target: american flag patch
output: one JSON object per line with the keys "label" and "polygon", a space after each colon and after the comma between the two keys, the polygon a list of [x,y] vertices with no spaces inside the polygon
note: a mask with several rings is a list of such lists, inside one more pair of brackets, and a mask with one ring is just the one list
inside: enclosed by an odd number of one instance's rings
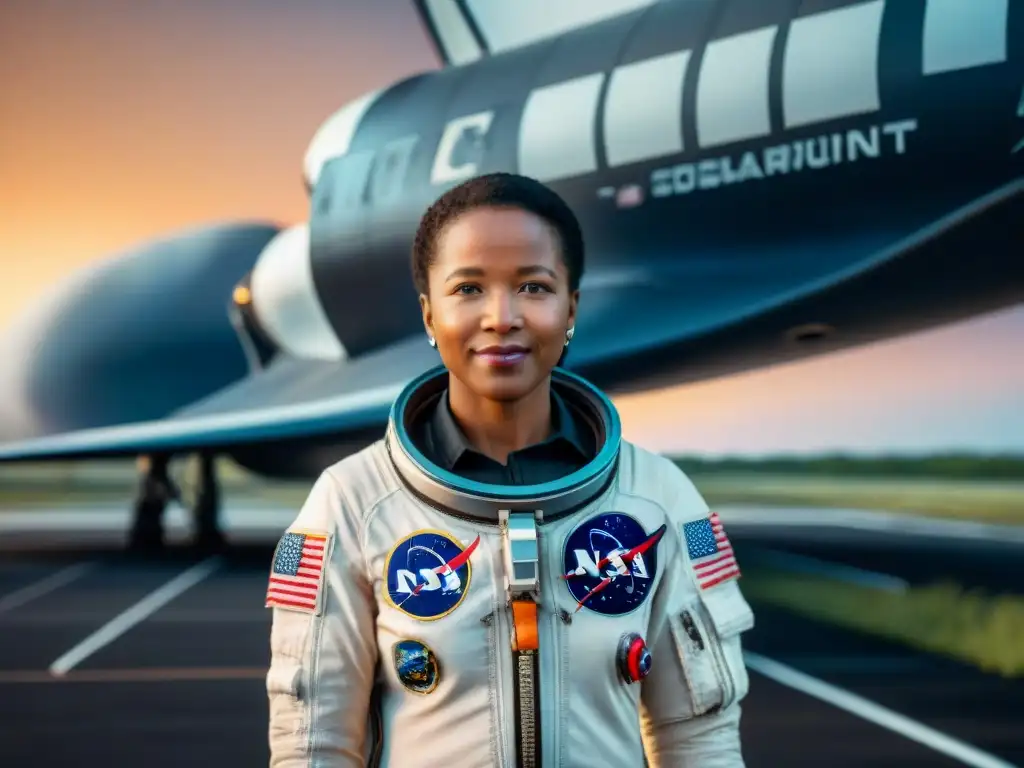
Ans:
{"label": "american flag patch", "polygon": [[315,613],[324,574],[324,559],[328,536],[322,533],[291,531],[284,534],[276,547],[266,597],[265,607],[275,606],[303,612]]}
{"label": "american flag patch", "polygon": [[740,570],[734,555],[732,546],[716,513],[712,512],[708,518],[685,523],[683,529],[690,559],[700,587],[704,590],[731,579],[739,578]]}

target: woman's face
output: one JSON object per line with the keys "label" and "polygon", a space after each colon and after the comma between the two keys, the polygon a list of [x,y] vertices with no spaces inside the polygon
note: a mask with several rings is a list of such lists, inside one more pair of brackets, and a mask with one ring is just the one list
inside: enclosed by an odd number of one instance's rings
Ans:
{"label": "woman's face", "polygon": [[562,259],[557,233],[542,218],[520,209],[482,207],[461,214],[438,234],[436,258],[428,273],[429,294],[420,298],[426,332],[435,339],[446,369],[475,394],[496,401],[513,401],[522,398],[543,382],[560,360],[568,329],[574,325],[579,292],[570,293],[568,271]]}

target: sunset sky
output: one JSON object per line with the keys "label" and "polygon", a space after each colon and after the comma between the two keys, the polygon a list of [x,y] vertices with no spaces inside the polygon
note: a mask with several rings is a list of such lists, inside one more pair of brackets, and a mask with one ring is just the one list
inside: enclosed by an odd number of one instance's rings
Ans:
{"label": "sunset sky", "polygon": [[[4,269],[0,287],[0,329],[52,282],[78,267],[179,227],[231,218],[270,218],[286,224],[306,219],[307,201],[300,179],[302,157],[309,139],[324,118],[350,99],[403,76],[438,66],[409,0],[205,0],[201,2],[134,2],[130,0],[7,0],[0,5],[0,243]],[[809,362],[618,400],[628,437],[652,448],[712,454],[799,452],[827,449],[876,452],[956,449],[1024,452],[1024,307],[950,328]]]}

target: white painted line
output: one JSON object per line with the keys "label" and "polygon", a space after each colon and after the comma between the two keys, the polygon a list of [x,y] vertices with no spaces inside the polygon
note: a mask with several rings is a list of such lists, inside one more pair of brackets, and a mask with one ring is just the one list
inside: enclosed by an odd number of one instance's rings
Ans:
{"label": "white painted line", "polygon": [[193,566],[117,616],[55,661],[50,667],[51,674],[58,676],[64,675],[75,666],[95,652],[116,639],[181,594],[208,576],[221,565],[221,558],[212,557]]}
{"label": "white painted line", "polygon": [[1012,764],[873,702],[820,680],[781,663],[746,650],[744,654],[747,667],[783,685],[823,701],[932,749],[976,768],[1017,768]]}
{"label": "white painted line", "polygon": [[793,553],[760,548],[748,555],[751,559],[784,570],[822,576],[849,583],[895,593],[905,592],[910,586],[908,582],[900,578],[886,574],[866,570],[843,564],[818,559]]}
{"label": "white painted line", "polygon": [[90,562],[69,566],[54,573],[40,580],[25,586],[0,598],[0,614],[22,606],[31,601],[67,585],[82,576],[96,564]]}

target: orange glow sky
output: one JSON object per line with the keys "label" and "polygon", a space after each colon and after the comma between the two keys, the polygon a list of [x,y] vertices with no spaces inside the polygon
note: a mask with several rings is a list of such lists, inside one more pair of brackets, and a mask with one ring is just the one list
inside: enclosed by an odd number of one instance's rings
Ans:
{"label": "orange glow sky", "polygon": [[[227,218],[270,218],[286,224],[306,218],[307,200],[300,182],[301,159],[307,143],[321,121],[349,99],[405,75],[438,66],[409,0],[205,0],[201,3],[142,3],[120,0],[62,3],[52,0],[8,0],[0,5],[0,242],[4,268],[0,289],[0,329],[51,283],[77,267],[178,227]],[[709,453],[803,451],[827,448],[876,451],[951,448],[1024,451],[1024,310],[1019,309],[945,330],[767,371],[619,399],[627,436],[651,447]]]}

